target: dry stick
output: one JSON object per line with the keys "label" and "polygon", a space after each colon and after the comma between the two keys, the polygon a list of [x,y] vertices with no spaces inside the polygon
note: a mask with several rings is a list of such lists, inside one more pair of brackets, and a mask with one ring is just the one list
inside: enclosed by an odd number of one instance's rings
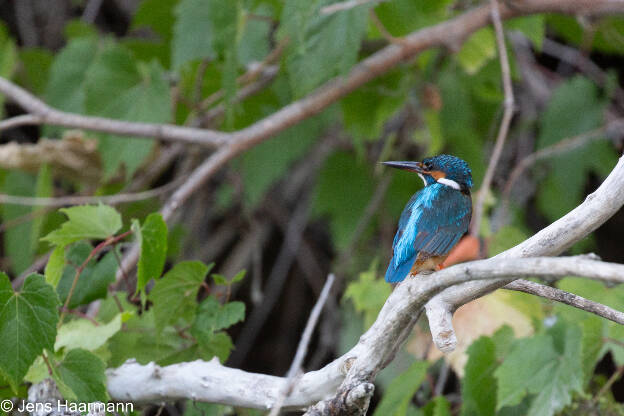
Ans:
{"label": "dry stick", "polygon": [[316,325],[335,279],[334,274],[329,274],[325,284],[311,312],[298,346],[295,356],[286,377],[284,389],[274,404],[269,416],[277,416],[280,412],[285,400],[292,391],[296,383],[296,376],[301,369],[303,361],[306,355],[312,334]]}
{"label": "dry stick", "polygon": [[72,296],[75,290],[78,280],[82,272],[87,265],[93,258],[96,255],[103,249],[108,246],[113,245],[120,241],[124,238],[133,233],[132,229],[125,232],[116,236],[107,238],[107,239],[99,244],[94,248],[92,250],[87,257],[83,262],[76,270],[75,276],[61,311],[61,313],[58,324],[59,328],[62,324],[65,313],[69,310],[68,306],[70,302]]}
{"label": "dry stick", "polygon": [[592,404],[596,404],[601,396],[605,394],[612,386],[624,373],[624,365],[620,365],[616,370],[603,386],[592,400]]}
{"label": "dry stick", "polygon": [[470,234],[478,237],[484,211],[484,207],[485,199],[489,191],[494,174],[504,146],[514,111],[514,96],[510,72],[509,61],[505,44],[504,34],[497,0],[491,0],[491,16],[495,31],[500,64],[504,94],[504,112],[495,144],[482,184],[478,192],[477,199],[475,206],[473,220],[470,229]]}
{"label": "dry stick", "polygon": [[263,300],[250,314],[237,338],[236,347],[229,361],[233,366],[239,366],[252,347],[268,316],[278,300],[289,272],[296,258],[296,254],[299,249],[307,223],[310,210],[310,191],[302,197],[288,225],[285,236],[277,258],[266,283]]}
{"label": "dry stick", "polygon": [[43,119],[39,116],[32,114],[25,114],[17,116],[1,121],[0,122],[0,131],[22,126],[25,125],[33,125],[42,123]]}
{"label": "dry stick", "polygon": [[535,295],[569,305],[586,311],[610,320],[619,324],[624,325],[624,313],[599,303],[571,293],[535,282],[519,279],[503,287],[505,289],[517,291]]}
{"label": "dry stick", "polygon": [[0,76],[0,92],[27,111],[32,117],[17,116],[3,121],[3,127],[15,127],[25,125],[49,124],[72,128],[77,128],[129,136],[199,144],[212,147],[218,146],[224,143],[231,134],[203,129],[166,124],[132,122],[110,119],[102,117],[87,116],[61,111],[49,106],[41,100],[22,88]]}
{"label": "dry stick", "polygon": [[141,201],[157,197],[162,195],[170,191],[181,184],[181,179],[177,179],[167,184],[147,191],[99,196],[73,196],[51,197],[31,197],[0,194],[0,204],[8,204],[28,206],[61,207],[64,206],[101,203],[111,205]]}
{"label": "dry stick", "polygon": [[574,150],[592,141],[603,137],[612,131],[616,131],[624,126],[624,119],[617,119],[599,128],[568,138],[561,140],[554,144],[539,150],[527,156],[518,163],[511,172],[503,190],[503,199],[508,200],[511,191],[514,184],[525,171],[537,162],[544,159]]}

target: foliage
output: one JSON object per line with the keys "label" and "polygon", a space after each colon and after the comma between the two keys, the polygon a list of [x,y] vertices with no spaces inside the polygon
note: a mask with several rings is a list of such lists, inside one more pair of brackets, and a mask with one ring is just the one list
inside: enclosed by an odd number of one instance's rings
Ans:
{"label": "foliage", "polygon": [[[16,393],[24,380],[36,382],[47,376],[53,377],[62,395],[68,400],[80,402],[107,401],[105,369],[132,357],[145,361],[173,362],[198,358],[209,359],[215,356],[224,361],[234,346],[225,330],[244,319],[246,306],[241,302],[228,302],[211,295],[199,302],[198,292],[210,267],[200,262],[182,262],[175,265],[161,278],[167,244],[166,227],[159,214],[151,214],[141,227],[133,227],[130,231],[140,235],[141,253],[140,263],[146,270],[144,286],[152,280],[157,280],[147,295],[152,307],[146,311],[139,304],[126,300],[121,293],[110,290],[118,266],[113,248],[106,254],[98,256],[100,250],[108,244],[113,245],[130,233],[119,233],[123,225],[120,213],[109,205],[79,206],[61,210],[69,219],[43,239],[57,245],[46,269],[46,277],[36,274],[27,277],[20,291],[14,292],[6,274],[0,274],[0,330],[3,354],[0,354],[0,373]],[[59,298],[71,309],[100,299],[104,304],[97,320],[66,317]],[[222,283],[227,287],[243,279],[242,272]],[[95,247],[90,242],[94,240],[104,240]]]}
{"label": "foliage", "polygon": [[[301,245],[275,308],[263,328],[268,334],[246,364],[278,371],[295,341],[286,335],[298,332],[319,271],[333,270],[342,278],[340,310],[329,318],[339,331],[315,362],[327,361],[348,329],[370,327],[393,288],[381,279],[401,209],[422,183],[411,172],[388,172],[377,163],[384,160],[415,160],[438,153],[453,153],[469,162],[477,191],[484,175],[500,120],[503,96],[495,33],[488,25],[466,37],[398,64],[308,118],[304,113],[285,130],[252,144],[193,193],[193,198],[164,221],[157,198],[115,205],[85,205],[57,210],[3,203],[1,265],[12,276],[0,275],[0,396],[24,396],[26,385],[52,376],[66,398],[76,401],[107,400],[104,370],[133,358],[142,363],[168,364],[216,357],[225,363],[234,347],[230,329],[244,320],[248,298],[256,306],[274,295],[264,277],[283,260],[278,248],[286,235],[295,204],[311,200]],[[136,10],[117,22],[117,2],[106,2],[95,23],[68,19],[58,38],[46,43],[49,28],[35,46],[28,46],[19,21],[0,23],[0,73],[60,111],[139,122],[183,125],[225,131],[241,131],[320,89],[334,88],[359,63],[388,45],[399,51],[402,36],[456,17],[480,2],[452,0],[357,1],[344,11],[325,12],[339,0],[140,0]],[[504,21],[516,100],[514,120],[487,201],[480,236],[490,257],[510,248],[575,207],[612,169],[622,148],[622,139],[611,132],[568,149],[565,140],[594,130],[623,115],[620,85],[624,47],[624,17],[608,16],[587,19],[555,14],[537,14]],[[607,364],[624,365],[624,329],[620,325],[577,310],[515,293],[501,293],[498,299],[521,313],[531,334],[518,340],[507,326],[483,336],[471,327],[474,341],[460,359],[447,360],[460,379],[451,394],[433,394],[440,366],[423,358],[424,352],[382,389],[375,415],[536,415],[621,413],[621,406],[608,391],[600,393]],[[98,147],[87,168],[76,154],[67,155],[68,163],[98,171],[96,180],[67,173],[50,159],[0,169],[0,192],[12,196],[47,197],[76,194],[102,196],[166,186],[167,197],[207,154],[191,145],[176,150],[176,143],[91,132],[83,140]],[[569,276],[554,285],[620,310],[624,308],[624,286],[610,287]],[[621,218],[582,244],[612,260],[621,261],[622,234]],[[61,138],[63,126],[3,130],[2,140],[41,145],[40,137]],[[510,171],[527,155],[554,147],[561,150],[528,167],[506,193]],[[224,406],[187,403],[185,415],[244,413]],[[137,270],[119,270],[119,261],[131,241],[141,246]],[[554,40],[580,53],[574,59],[558,56],[547,45]],[[0,96],[0,115],[15,115],[17,107]],[[92,321],[82,315],[97,300],[101,306]],[[49,254],[42,275],[27,272]],[[87,2],[73,0],[73,19]],[[529,40],[529,49],[515,40],[519,32]],[[3,17],[14,14],[13,7],[4,6]],[[253,278],[243,281],[247,265]],[[356,73],[368,78],[366,65]]]}

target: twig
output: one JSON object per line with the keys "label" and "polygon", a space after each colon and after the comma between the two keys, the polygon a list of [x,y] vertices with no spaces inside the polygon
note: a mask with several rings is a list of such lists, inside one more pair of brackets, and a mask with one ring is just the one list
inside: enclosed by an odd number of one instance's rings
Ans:
{"label": "twig", "polygon": [[39,116],[31,114],[25,114],[17,116],[11,118],[0,121],[0,131],[2,131],[21,126],[26,125],[30,125],[39,124],[43,122],[42,118]]}
{"label": "twig", "polygon": [[145,191],[140,192],[99,196],[74,196],[52,197],[34,197],[0,194],[0,204],[8,204],[28,206],[61,207],[64,206],[90,204],[101,203],[110,205],[114,205],[146,200],[160,196],[170,191],[179,186],[182,180],[178,179],[160,187]]}
{"label": "twig", "polygon": [[312,334],[335,279],[334,275],[330,274],[327,279],[325,284],[312,310],[297,348],[295,356],[287,374],[284,388],[278,399],[275,403],[268,416],[278,416],[286,398],[291,393],[296,381],[296,376],[301,369],[303,361],[306,355]]}
{"label": "twig", "polygon": [[[248,97],[257,93],[262,90],[273,81],[279,71],[279,66],[270,66],[264,71],[260,79],[241,88],[236,94],[232,102],[238,102],[242,101]],[[221,104],[209,110],[202,116],[198,118],[198,125],[206,125],[216,118],[220,117],[226,112],[226,105]]]}
{"label": "twig", "polygon": [[310,208],[310,196],[308,191],[300,201],[288,224],[287,231],[279,253],[267,281],[264,291],[264,298],[262,303],[252,311],[250,315],[237,338],[236,347],[229,361],[233,366],[239,366],[252,347],[269,314],[278,300],[289,272],[299,249],[308,219]]}
{"label": "twig", "polygon": [[63,322],[64,315],[69,308],[69,304],[81,274],[84,269],[93,258],[103,249],[111,245],[114,245],[132,233],[132,229],[113,237],[110,237],[100,243],[94,248],[92,250],[87,257],[77,269],[68,294],[61,310],[58,326],[60,326]]}
{"label": "twig", "polygon": [[5,126],[15,127],[25,125],[51,124],[65,127],[85,129],[134,137],[153,138],[169,141],[175,141],[200,144],[213,147],[223,144],[231,134],[209,130],[166,124],[131,122],[64,112],[51,107],[27,91],[4,78],[0,76],[0,93],[4,94],[8,99],[19,105],[34,117],[28,117],[18,116],[4,121]]}
{"label": "twig", "polygon": [[83,12],[81,19],[84,22],[89,23],[93,23],[99,13],[103,0],[89,0],[86,5]]}
{"label": "twig", "polygon": [[[605,87],[608,82],[608,75],[595,63],[577,49],[561,44],[546,37],[544,37],[542,44],[542,52],[555,57],[562,61],[569,63],[577,68],[600,86]],[[614,91],[614,96],[619,106],[624,108],[624,92],[620,87],[616,85]]]}
{"label": "twig", "polygon": [[504,286],[503,289],[518,291],[535,295],[548,299],[563,303],[608,319],[619,324],[624,325],[624,313],[599,303],[571,293],[535,282],[519,279]]}
{"label": "twig", "polygon": [[515,183],[525,171],[537,162],[544,159],[548,158],[574,150],[594,140],[605,137],[605,133],[621,128],[624,124],[624,119],[619,119],[611,122],[607,125],[572,137],[561,140],[551,145],[537,151],[527,156],[518,163],[511,172],[503,190],[503,199],[507,200]]}
{"label": "twig", "polygon": [[498,5],[498,0],[490,0],[492,21],[495,31],[501,71],[504,94],[504,101],[503,105],[504,109],[503,115],[499,130],[489,163],[480,188],[478,193],[474,211],[473,220],[470,227],[470,234],[476,237],[479,235],[482,218],[484,214],[484,203],[490,188],[492,180],[504,146],[514,111],[514,95],[512,85],[509,63],[500,13]]}
{"label": "twig", "polygon": [[37,26],[35,23],[35,17],[33,11],[33,7],[32,0],[23,0],[14,3],[16,22],[23,47],[33,47],[38,45],[38,39]]}
{"label": "twig", "polygon": [[606,393],[612,386],[624,373],[624,365],[620,365],[617,369],[602,387],[593,399],[592,403],[596,404],[600,397]]}
{"label": "twig", "polygon": [[320,13],[322,15],[329,15],[337,12],[346,10],[350,9],[369,3],[373,3],[372,6],[382,2],[389,1],[387,0],[348,0],[341,2],[332,4],[321,8]]}

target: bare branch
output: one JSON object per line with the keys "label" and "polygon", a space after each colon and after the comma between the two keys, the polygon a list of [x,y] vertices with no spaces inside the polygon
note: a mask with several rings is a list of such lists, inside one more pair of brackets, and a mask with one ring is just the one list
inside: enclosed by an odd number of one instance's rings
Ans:
{"label": "bare branch", "polygon": [[330,273],[317,301],[312,310],[300,341],[294,358],[290,368],[287,374],[285,385],[282,393],[274,405],[268,416],[276,416],[278,415],[285,400],[290,394],[296,383],[296,375],[301,371],[303,360],[305,357],[312,334],[335,279],[334,275]]}
{"label": "bare branch", "polygon": [[580,296],[555,288],[530,281],[520,279],[503,286],[504,289],[519,291],[535,295],[566,304],[578,308],[605,318],[624,326],[624,313],[611,308],[605,305],[592,301]]}
{"label": "bare branch", "polygon": [[64,112],[50,107],[38,98],[4,78],[0,76],[0,93],[4,94],[8,99],[18,104],[34,117],[18,119],[19,124],[14,120],[8,126],[48,124],[66,127],[83,129],[136,137],[161,139],[161,140],[200,144],[214,147],[224,143],[230,134],[209,130],[166,124],[131,122]]}
{"label": "bare branch", "polygon": [[[624,265],[602,262],[586,256],[553,258],[496,258],[455,265],[429,275],[422,275],[407,279],[396,287],[380,312],[376,321],[351,350],[322,369],[306,373],[299,378],[291,393],[284,401],[285,408],[300,408],[334,394],[339,385],[343,382],[338,394],[341,400],[350,397],[357,403],[356,397],[362,399],[372,392],[370,382],[389,361],[405,339],[403,334],[409,331],[415,322],[414,318],[430,297],[444,288],[464,282],[476,280],[494,280],[503,279],[507,282],[516,278],[537,276],[550,277],[560,277],[572,274],[610,282],[624,283]],[[267,409],[276,403],[286,382],[285,378],[250,373],[222,366],[216,359],[209,362],[197,361],[160,367],[153,363],[143,366],[131,360],[118,368],[107,371],[109,393],[113,400],[143,402],[186,399],[223,403],[238,406]],[[136,389],[137,384],[143,388]]]}
{"label": "bare branch", "polygon": [[110,195],[96,196],[74,196],[76,195],[57,197],[31,197],[0,194],[0,204],[7,204],[29,206],[61,207],[65,206],[101,203],[111,205],[141,201],[157,197],[171,191],[181,184],[181,180],[178,179],[159,187],[146,191],[131,193],[123,193]]}
{"label": "bare branch", "polygon": [[493,151],[481,186],[478,193],[474,211],[473,220],[470,229],[470,234],[478,237],[484,211],[484,206],[485,200],[490,188],[493,177],[505,143],[514,111],[514,95],[512,85],[509,62],[506,48],[504,35],[498,3],[498,0],[490,0],[492,21],[495,29],[497,45],[501,69],[502,80],[504,93],[504,99],[503,106],[504,110],[502,119]]}
{"label": "bare branch", "polygon": [[32,114],[24,114],[10,118],[0,121],[0,131],[18,127],[26,125],[35,125],[43,123],[43,119],[39,116]]}
{"label": "bare branch", "polygon": [[510,174],[503,191],[503,195],[505,200],[509,197],[512,188],[515,183],[525,171],[539,161],[548,158],[576,149],[594,140],[607,136],[612,132],[620,130],[624,125],[624,119],[617,119],[600,128],[565,139],[561,140],[554,144],[546,147],[535,152],[522,159],[514,168]]}

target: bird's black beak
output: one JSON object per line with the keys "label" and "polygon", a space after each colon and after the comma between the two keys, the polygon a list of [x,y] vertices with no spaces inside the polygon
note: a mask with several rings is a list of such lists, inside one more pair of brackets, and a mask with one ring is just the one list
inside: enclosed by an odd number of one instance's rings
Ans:
{"label": "bird's black beak", "polygon": [[389,161],[381,163],[385,165],[393,168],[411,171],[416,172],[420,174],[424,174],[428,173],[421,162],[405,161]]}

